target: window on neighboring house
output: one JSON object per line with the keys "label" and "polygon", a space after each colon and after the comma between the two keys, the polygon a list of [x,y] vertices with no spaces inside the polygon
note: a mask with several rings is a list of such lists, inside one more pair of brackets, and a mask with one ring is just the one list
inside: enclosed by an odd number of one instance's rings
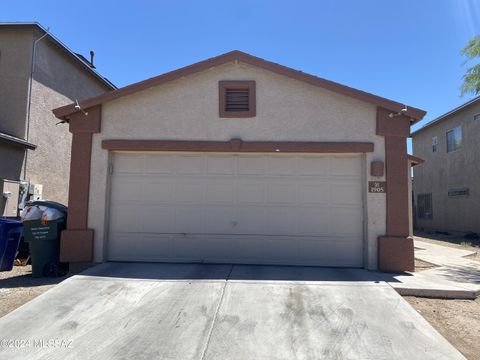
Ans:
{"label": "window on neighboring house", "polygon": [[462,134],[461,127],[459,126],[451,130],[447,131],[446,135],[447,151],[448,152],[450,152],[458,150],[461,148],[462,138]]}
{"label": "window on neighboring house", "polygon": [[426,194],[418,194],[417,199],[417,215],[419,219],[432,219],[433,217],[433,211],[432,196],[431,192]]}
{"label": "window on neighboring house", "polygon": [[433,137],[432,138],[432,152],[436,152],[437,150],[437,136]]}
{"label": "window on neighboring house", "polygon": [[255,81],[219,81],[219,117],[236,118],[256,117],[256,104],[255,85]]}
{"label": "window on neighboring house", "polygon": [[480,120],[480,112],[479,114],[475,114],[473,118],[475,119],[473,120]]}

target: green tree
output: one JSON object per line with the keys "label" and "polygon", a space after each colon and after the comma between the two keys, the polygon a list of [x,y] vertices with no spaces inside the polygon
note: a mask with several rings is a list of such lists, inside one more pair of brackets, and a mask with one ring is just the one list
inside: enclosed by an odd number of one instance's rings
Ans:
{"label": "green tree", "polygon": [[[480,63],[472,66],[467,69],[466,73],[463,77],[464,82],[461,88],[462,96],[466,93],[472,93],[476,95],[480,94]],[[467,45],[462,49],[461,54],[467,58],[464,65],[470,61],[480,57],[480,36],[476,36],[471,39]]]}

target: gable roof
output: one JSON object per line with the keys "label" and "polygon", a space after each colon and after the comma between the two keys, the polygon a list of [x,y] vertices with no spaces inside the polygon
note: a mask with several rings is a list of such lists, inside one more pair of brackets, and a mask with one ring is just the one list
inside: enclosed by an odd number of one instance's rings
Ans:
{"label": "gable roof", "polygon": [[57,38],[53,35],[46,29],[42,25],[37,22],[0,22],[0,30],[4,29],[9,30],[32,29],[38,31],[42,35],[48,35],[45,37],[59,48],[69,57],[79,65],[85,70],[103,83],[107,87],[111,90],[118,88],[115,85],[97,71],[95,69],[90,63],[90,62],[80,55],[75,53],[71,50]]}
{"label": "gable roof", "polygon": [[[209,68],[236,61],[244,63],[301,81],[341,94],[355,98],[359,100],[379,106],[393,112],[397,113],[404,109],[406,105],[359,90],[328,80],[321,78],[275,63],[262,59],[240,51],[235,50],[164,74],[139,82],[118,89],[80,102],[81,108],[85,109],[125,96],[192,74],[209,69]],[[75,104],[71,104],[53,110],[55,116],[61,119],[67,119],[69,115],[75,112]],[[426,113],[425,111],[412,107],[408,107],[407,111],[403,114],[409,117],[415,122],[423,118]]]}
{"label": "gable roof", "polygon": [[428,128],[434,125],[435,125],[445,119],[456,114],[462,110],[470,106],[470,105],[474,105],[478,103],[480,103],[480,96],[478,96],[461,105],[434,119],[426,124],[422,127],[411,133],[411,137]]}

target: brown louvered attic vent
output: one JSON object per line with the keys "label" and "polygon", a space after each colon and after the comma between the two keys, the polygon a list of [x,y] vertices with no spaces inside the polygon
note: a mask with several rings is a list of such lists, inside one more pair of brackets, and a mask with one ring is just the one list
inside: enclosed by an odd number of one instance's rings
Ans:
{"label": "brown louvered attic vent", "polygon": [[219,81],[219,116],[229,118],[241,118],[254,117],[256,113],[255,85],[255,81]]}

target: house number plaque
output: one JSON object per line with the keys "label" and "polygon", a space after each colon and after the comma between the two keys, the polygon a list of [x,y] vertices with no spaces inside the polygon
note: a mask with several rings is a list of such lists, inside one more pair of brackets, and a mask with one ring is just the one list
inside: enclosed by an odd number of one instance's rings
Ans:
{"label": "house number plaque", "polygon": [[386,193],[387,191],[386,181],[369,181],[368,183],[369,193]]}

